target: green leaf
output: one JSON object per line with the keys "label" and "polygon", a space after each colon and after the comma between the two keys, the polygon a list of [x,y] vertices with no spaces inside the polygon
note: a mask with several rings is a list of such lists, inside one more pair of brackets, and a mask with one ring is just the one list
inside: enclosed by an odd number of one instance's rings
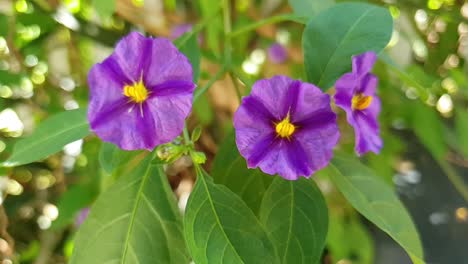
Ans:
{"label": "green leaf", "polygon": [[274,249],[265,232],[256,217],[241,199],[223,185],[214,184],[212,180],[203,172],[198,169],[197,173],[198,177],[194,189],[191,194],[186,209],[186,213],[184,219],[185,238],[194,262],[198,264],[213,263],[277,263]]}
{"label": "green leaf", "polygon": [[185,264],[189,262],[189,257],[184,244],[181,219],[174,196],[160,165],[151,164],[152,155],[148,155],[133,173],[120,177],[115,184],[100,196],[92,208],[88,217],[81,227],[77,234],[75,246],[70,263],[126,263],[130,264],[147,263],[181,263]]}
{"label": "green leaf", "polygon": [[92,5],[95,9],[99,16],[103,19],[108,18],[112,16],[115,10],[115,0],[93,0],[92,3]]}
{"label": "green leaf", "polygon": [[378,53],[384,49],[391,38],[393,25],[392,17],[387,9],[372,5],[360,3],[340,3],[328,9],[311,19],[306,26],[303,35],[303,45],[305,65],[308,81],[313,83],[325,90],[329,89],[342,74],[350,72],[352,63],[351,59],[353,55],[357,55],[367,51],[374,51]]}
{"label": "green leaf", "polygon": [[217,0],[200,0],[199,2],[203,18],[205,21],[209,21],[206,28],[206,38],[207,44],[210,50],[218,56],[220,52],[220,39],[222,38],[223,28],[223,22],[220,16],[216,16],[216,15],[220,9],[220,5],[221,1]]}
{"label": "green leaf", "polygon": [[[198,34],[194,34],[189,38],[187,40],[180,48],[180,51],[186,55],[190,62],[192,66],[193,70],[193,79],[194,83],[197,83],[200,76],[200,68],[201,52],[198,43]],[[185,34],[176,40],[175,42],[177,45],[177,42],[183,39],[185,39],[184,36],[190,33],[185,33]]]}
{"label": "green leaf", "polygon": [[260,211],[260,220],[271,237],[279,257],[284,264],[293,263],[301,264],[318,263],[325,245],[328,228],[328,213],[327,206],[321,192],[317,187],[314,181],[303,178],[296,181],[291,181],[285,180],[280,177],[276,177],[265,194],[262,203]]}
{"label": "green leaf", "polygon": [[216,183],[224,185],[241,197],[254,213],[258,214],[263,195],[272,181],[273,177],[265,174],[257,169],[248,169],[245,159],[239,154],[235,141],[235,135],[233,130],[226,138],[220,148],[214,160],[212,171],[213,178]]}
{"label": "green leaf", "polygon": [[335,155],[335,157],[327,168],[326,171],[339,190],[356,210],[388,234],[406,250],[414,263],[424,263],[422,248],[418,233],[412,221],[410,216],[404,206],[389,186],[384,183],[368,168],[361,164],[358,160],[342,155]]}
{"label": "green leaf", "polygon": [[51,228],[54,230],[58,230],[63,228],[73,222],[77,212],[81,209],[91,204],[97,195],[97,190],[91,185],[85,185],[83,186],[79,185],[70,188],[61,196],[57,204],[57,208],[60,213],[57,219],[52,222]]}
{"label": "green leaf", "polygon": [[455,114],[455,126],[458,140],[461,151],[465,157],[468,157],[468,132],[467,134],[468,128],[468,110],[466,109],[458,108]]}
{"label": "green leaf", "polygon": [[431,153],[436,159],[443,159],[443,158],[447,152],[447,146],[444,140],[444,129],[443,124],[437,112],[433,109],[425,105],[421,102],[417,101],[413,101],[411,105],[411,111],[412,109],[411,118],[411,122],[412,128],[418,138]]}
{"label": "green leaf", "polygon": [[2,14],[0,14],[0,36],[6,38],[8,34],[8,17]]}
{"label": "green leaf", "polygon": [[336,2],[333,0],[318,0],[320,1],[314,0],[290,0],[288,1],[293,10],[295,14],[300,16],[303,17],[312,17],[316,15],[321,11],[326,9],[333,5]]}
{"label": "green leaf", "polygon": [[139,151],[125,151],[120,149],[115,145],[107,142],[103,142],[99,154],[99,161],[101,166],[106,173],[110,174],[117,168],[123,164],[129,161],[134,157],[143,152]]}
{"label": "green leaf", "polygon": [[214,117],[213,110],[209,100],[208,101],[207,93],[203,93],[205,94],[202,94],[194,101],[193,106],[193,110],[195,113],[197,118],[201,124],[206,125],[210,124],[213,121]]}
{"label": "green leaf", "polygon": [[53,116],[41,123],[39,125],[32,135],[23,139],[21,139],[15,144],[12,155],[0,165],[7,167],[16,166],[29,163],[43,159],[63,149],[63,147],[67,144],[85,137],[90,133],[88,122],[86,117],[87,109],[85,108],[62,112]]}
{"label": "green leaf", "polygon": [[330,214],[329,231],[327,241],[327,246],[333,259],[332,263],[336,263],[343,259],[353,259],[353,264],[374,264],[374,245],[371,236],[366,228],[356,217],[347,216],[343,216],[341,209],[339,214]]}

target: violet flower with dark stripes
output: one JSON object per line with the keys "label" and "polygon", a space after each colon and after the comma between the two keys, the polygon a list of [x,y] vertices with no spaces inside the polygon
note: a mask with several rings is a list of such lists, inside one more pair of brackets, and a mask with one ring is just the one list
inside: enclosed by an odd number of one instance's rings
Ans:
{"label": "violet flower with dark stripes", "polygon": [[282,177],[289,180],[296,180],[301,176],[308,178],[316,171],[326,166],[329,162],[333,154],[332,149],[338,143],[339,133],[335,114],[330,108],[330,97],[314,85],[291,79],[285,76],[276,76],[270,79],[259,80],[253,85],[251,94],[243,99],[241,104],[234,117],[234,125],[236,133],[236,143],[241,155],[246,159],[249,168],[259,167],[263,172],[273,175],[278,174]]}
{"label": "violet flower with dark stripes", "polygon": [[148,38],[136,32],[132,32],[118,42],[114,52],[102,62],[93,66],[88,76],[88,81],[90,89],[90,101],[88,111],[88,118],[92,130],[104,141],[113,143],[126,150],[146,149],[151,150],[157,145],[169,142],[176,138],[183,130],[184,121],[191,111],[194,86],[192,78],[192,68],[188,60],[169,40],[162,38]]}
{"label": "violet flower with dark stripes", "polygon": [[377,59],[377,55],[373,52],[367,52],[352,58],[352,72],[343,75],[335,84],[336,89],[336,93],[334,97],[337,106],[343,109],[346,113],[348,123],[355,129],[355,150],[358,155],[362,155],[370,151],[375,153],[379,153],[383,145],[379,130],[378,117],[381,110],[381,104],[380,99],[376,96],[376,91],[378,80],[376,76],[370,73]]}

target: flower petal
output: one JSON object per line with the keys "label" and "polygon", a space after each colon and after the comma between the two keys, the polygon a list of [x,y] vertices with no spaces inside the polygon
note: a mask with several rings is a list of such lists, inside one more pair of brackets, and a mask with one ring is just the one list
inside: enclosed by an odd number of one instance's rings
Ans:
{"label": "flower petal", "polygon": [[331,112],[330,101],[330,96],[322,92],[319,88],[312,84],[306,83],[302,83],[299,89],[299,92],[297,97],[296,108],[295,112],[291,114],[291,121],[295,124],[301,124],[305,120],[309,119],[314,116],[316,112],[326,111]]}
{"label": "flower petal", "polygon": [[362,94],[373,96],[375,95],[378,82],[378,78],[374,75],[370,73],[362,77],[358,90],[359,93],[364,93]]}
{"label": "flower petal", "polygon": [[277,122],[278,121],[283,119],[287,113],[284,112],[287,107],[285,107],[288,91],[293,80],[285,76],[275,76],[270,79],[263,79],[258,81],[253,85],[251,95],[256,98],[263,103],[263,104],[275,118]]}
{"label": "flower petal", "polygon": [[371,151],[375,153],[378,154],[383,145],[383,143],[379,135],[378,129],[376,127],[374,122],[369,117],[362,114],[358,114],[355,118],[356,122],[355,133],[355,137],[356,143],[355,150],[359,156]]}
{"label": "flower petal", "polygon": [[185,94],[181,94],[161,97],[155,97],[147,100],[148,111],[153,119],[155,126],[154,131],[151,131],[156,139],[155,140],[155,145],[163,144],[171,141],[179,135],[180,135],[183,129],[185,119],[187,118],[191,111],[193,96],[190,92]]}
{"label": "flower petal", "polygon": [[377,59],[377,56],[375,52],[371,51],[355,56],[353,56],[352,61],[352,63],[353,73],[359,76],[363,76],[371,71]]}
{"label": "flower petal", "polygon": [[288,180],[297,180],[300,176],[309,178],[315,170],[311,168],[306,151],[302,144],[293,138],[290,140],[280,139],[269,145],[267,149],[262,153],[262,159],[256,160],[258,162],[253,163],[248,160],[249,168],[259,167],[263,172],[272,175],[278,175]]}
{"label": "flower petal", "polygon": [[350,73],[348,73],[339,78],[335,84],[336,94],[335,92],[334,99],[337,106],[338,106],[347,112],[351,110],[352,104],[352,98],[357,88],[357,78],[354,74]]}
{"label": "flower petal", "polygon": [[[333,155],[333,149],[338,142],[340,135],[336,120],[336,115],[325,123],[326,118],[323,119],[320,125],[313,126],[311,125],[304,129],[300,130],[295,134],[295,138],[303,147],[306,153],[305,157],[312,173],[326,166],[329,162]],[[329,116],[328,112],[327,114],[322,114],[326,117]]]}
{"label": "flower petal", "polygon": [[151,132],[152,128],[147,127],[147,113],[146,113],[140,109],[140,105],[134,104],[127,104],[127,108],[118,108],[120,109],[106,114],[105,118],[97,119],[102,121],[92,123],[91,126],[94,132],[104,141],[116,144],[122,149],[127,150],[144,149],[151,150],[154,148],[153,141],[152,143],[147,134]]}
{"label": "flower petal", "polygon": [[152,58],[152,59],[148,66],[148,74],[144,76],[145,83],[149,88],[155,87],[171,80],[175,80],[189,82],[193,82],[192,67],[187,57],[178,50],[168,39],[162,38],[152,39],[152,46],[151,53],[145,55]]}
{"label": "flower petal", "polygon": [[126,36],[119,41],[112,56],[115,60],[120,66],[123,72],[131,82],[138,82],[142,76],[142,74],[148,72],[147,69],[150,62],[153,59],[151,55],[152,43],[152,39],[144,37],[141,33],[135,32],[131,32]]}

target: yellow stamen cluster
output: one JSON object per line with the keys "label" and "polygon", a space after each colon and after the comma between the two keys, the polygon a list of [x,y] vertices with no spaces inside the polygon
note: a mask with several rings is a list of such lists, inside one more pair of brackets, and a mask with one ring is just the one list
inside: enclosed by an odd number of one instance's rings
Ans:
{"label": "yellow stamen cluster", "polygon": [[353,96],[352,101],[352,108],[355,109],[359,110],[363,110],[367,109],[370,105],[372,101],[372,96],[367,96],[361,93],[360,93]]}
{"label": "yellow stamen cluster", "polygon": [[281,121],[282,122],[277,123],[275,128],[277,135],[283,138],[288,138],[295,132],[296,128],[290,121],[290,119],[289,115],[285,118]]}
{"label": "yellow stamen cluster", "polygon": [[136,82],[131,85],[125,85],[124,88],[124,95],[129,98],[133,101],[137,103],[141,103],[145,101],[148,97],[148,91],[144,84],[142,80],[138,81],[140,82]]}

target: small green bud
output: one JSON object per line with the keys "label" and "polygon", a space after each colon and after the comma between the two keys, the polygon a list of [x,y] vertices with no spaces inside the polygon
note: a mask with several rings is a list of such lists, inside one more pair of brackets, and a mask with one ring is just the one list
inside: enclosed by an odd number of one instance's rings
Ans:
{"label": "small green bud", "polygon": [[191,141],[194,142],[198,141],[201,135],[202,129],[200,126],[197,126],[193,131],[191,137]]}
{"label": "small green bud", "polygon": [[206,161],[206,156],[203,152],[199,152],[193,151],[190,154],[192,159],[195,164],[204,164]]}
{"label": "small green bud", "polygon": [[169,143],[160,146],[157,148],[156,153],[159,159],[169,163],[174,161],[181,157],[184,153],[186,150],[185,146],[175,145],[173,143]]}

